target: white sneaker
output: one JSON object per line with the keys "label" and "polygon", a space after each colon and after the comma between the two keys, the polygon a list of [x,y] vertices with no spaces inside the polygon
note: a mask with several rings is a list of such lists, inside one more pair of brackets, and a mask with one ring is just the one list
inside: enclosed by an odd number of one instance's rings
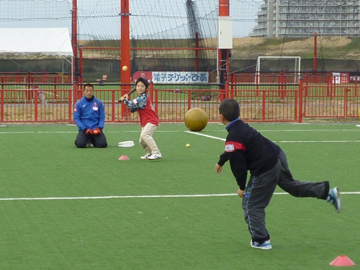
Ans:
{"label": "white sneaker", "polygon": [[162,157],[161,153],[157,153],[159,154],[152,154],[146,158],[149,160],[154,160],[162,158]]}
{"label": "white sneaker", "polygon": [[87,144],[87,147],[93,147],[93,145],[90,140]]}
{"label": "white sneaker", "polygon": [[144,154],[146,155],[139,157],[144,160],[148,158],[148,157],[152,155],[150,153],[146,153],[148,154]]}

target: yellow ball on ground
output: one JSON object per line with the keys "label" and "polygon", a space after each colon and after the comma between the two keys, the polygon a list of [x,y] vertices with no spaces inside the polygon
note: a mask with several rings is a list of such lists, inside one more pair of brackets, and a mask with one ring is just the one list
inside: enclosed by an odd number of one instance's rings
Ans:
{"label": "yellow ball on ground", "polygon": [[188,144],[187,142],[186,147],[189,148],[190,146],[189,142]]}
{"label": "yellow ball on ground", "polygon": [[199,131],[203,130],[206,126],[208,122],[208,117],[205,111],[200,108],[191,108],[185,115],[185,124],[188,129],[192,131]]}
{"label": "yellow ball on ground", "polygon": [[123,66],[122,69],[123,71],[127,71],[128,67],[127,66]]}

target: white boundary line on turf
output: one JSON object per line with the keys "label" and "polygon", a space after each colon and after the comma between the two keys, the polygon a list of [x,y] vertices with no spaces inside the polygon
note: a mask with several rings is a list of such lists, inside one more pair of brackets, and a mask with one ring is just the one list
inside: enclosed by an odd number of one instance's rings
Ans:
{"label": "white boundary line on turf", "polygon": [[[276,144],[276,142],[279,143],[360,143],[360,140],[336,140],[330,141],[330,140],[328,141],[274,141]],[[218,137],[212,136],[205,134],[194,132],[188,131],[184,131],[187,133],[192,134],[209,138],[225,141],[226,139]]]}
{"label": "white boundary line on turf", "polygon": [[[119,196],[106,196],[72,197],[45,197],[23,198],[0,198],[0,201],[30,201],[53,200],[87,200],[110,199],[136,199],[159,198],[190,198],[213,197],[221,197],[238,196],[234,193],[232,194],[196,194],[190,195],[192,194],[186,195],[151,195]],[[341,195],[360,195],[360,192],[341,192]],[[284,192],[275,192],[274,195],[289,195],[288,193]]]}
{"label": "white boundary line on turf", "polygon": [[191,134],[205,137],[219,140],[223,141],[227,140],[226,139],[213,136],[209,135],[196,132],[188,131],[184,131],[187,133]]}

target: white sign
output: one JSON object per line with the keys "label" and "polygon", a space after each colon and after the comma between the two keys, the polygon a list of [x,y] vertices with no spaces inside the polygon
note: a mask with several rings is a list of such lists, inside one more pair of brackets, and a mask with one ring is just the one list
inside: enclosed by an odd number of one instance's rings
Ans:
{"label": "white sign", "polygon": [[218,48],[221,49],[233,49],[233,33],[232,22],[232,18],[228,16],[219,16],[218,19]]}
{"label": "white sign", "polygon": [[209,76],[208,72],[171,72],[165,71],[167,72],[152,72],[152,79],[153,83],[164,84],[198,84],[202,83],[207,84],[209,81]]}
{"label": "white sign", "polygon": [[340,84],[340,73],[336,72],[333,72],[332,74],[333,78],[333,82],[336,84]]}

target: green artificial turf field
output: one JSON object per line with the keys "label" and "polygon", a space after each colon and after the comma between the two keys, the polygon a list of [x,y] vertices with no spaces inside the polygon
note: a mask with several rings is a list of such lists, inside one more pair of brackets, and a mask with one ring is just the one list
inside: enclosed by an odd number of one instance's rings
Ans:
{"label": "green artificial turf field", "polygon": [[[358,245],[360,237],[359,227],[360,177],[359,169],[360,129],[353,124],[251,124],[262,134],[275,141],[285,150],[293,174],[296,179],[307,181],[318,181],[329,180],[332,186],[338,186],[342,192],[343,210],[338,215],[333,206],[323,201],[310,198],[293,198],[278,188],[267,210],[267,226],[272,238],[273,249],[269,251],[257,250],[250,247],[250,237],[242,214],[241,199],[236,196],[237,186],[227,163],[222,174],[216,175],[214,167],[223,150],[226,131],[222,124],[210,124],[199,134],[188,133],[184,124],[161,124],[154,135],[164,159],[153,161],[139,159],[144,153],[138,143],[140,124],[107,125],[104,131],[108,139],[109,147],[105,149],[75,149],[74,142],[77,132],[75,126],[55,125],[21,125],[0,127],[1,152],[0,159],[0,210],[2,214],[0,221],[0,269],[57,269],[61,270],[76,269],[236,269],[332,269],[329,263],[339,255],[346,255],[356,263],[355,270],[360,264],[360,258]],[[133,148],[118,148],[118,141],[134,140],[135,144]],[[119,161],[120,155],[127,155],[131,160]],[[184,146],[190,142],[190,149]]]}

